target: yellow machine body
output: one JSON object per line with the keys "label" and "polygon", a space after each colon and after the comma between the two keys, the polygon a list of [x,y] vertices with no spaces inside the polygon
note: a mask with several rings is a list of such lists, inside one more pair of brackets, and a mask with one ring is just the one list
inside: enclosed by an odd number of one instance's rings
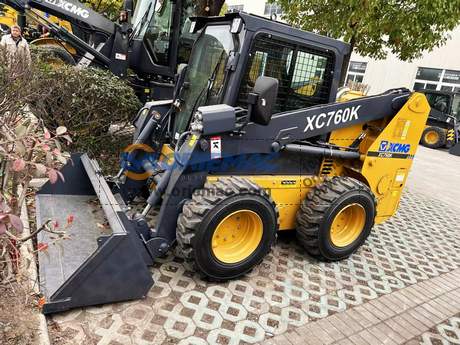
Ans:
{"label": "yellow machine body", "polygon": [[[359,150],[361,157],[360,161],[354,161],[338,158],[324,158],[318,175],[305,176],[285,175],[253,175],[244,177],[257,183],[271,195],[278,207],[280,230],[295,229],[296,215],[301,202],[309,191],[326,177],[339,176],[349,176],[361,181],[368,186],[377,198],[377,214],[375,220],[376,225],[390,218],[396,213],[401,195],[430,110],[429,104],[423,94],[415,93],[400,111],[392,119],[385,118],[366,123],[369,127],[366,131],[367,135],[360,145]],[[363,131],[363,124],[361,124],[331,132],[329,142],[341,146],[349,146]],[[399,158],[397,153],[379,152],[380,145],[385,145],[385,142],[402,145],[407,148],[409,158]],[[213,175],[208,177],[207,181],[213,182],[224,176]],[[163,149],[162,153],[168,154],[168,149]],[[377,128],[383,129],[381,133]]]}

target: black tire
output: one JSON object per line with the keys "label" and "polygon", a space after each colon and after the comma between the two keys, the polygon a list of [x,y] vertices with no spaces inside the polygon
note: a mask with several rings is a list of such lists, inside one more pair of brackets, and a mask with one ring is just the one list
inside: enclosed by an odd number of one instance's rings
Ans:
{"label": "black tire", "polygon": [[[365,241],[369,235],[375,221],[376,209],[376,199],[371,190],[365,185],[359,181],[349,177],[344,177],[336,176],[332,178],[326,178],[323,182],[319,183],[311,190],[307,194],[307,198],[302,201],[300,209],[296,216],[296,225],[297,237],[305,249],[313,256],[321,260],[332,261],[342,260],[348,257],[358,249]],[[344,246],[338,246],[334,244],[331,235],[332,222],[338,214],[346,208],[351,206],[356,207],[362,210],[365,220],[363,220],[363,226],[356,238],[350,243]]]}
{"label": "black tire", "polygon": [[[245,178],[231,177],[229,178],[220,178],[215,182],[207,182],[203,189],[194,192],[192,198],[184,204],[183,211],[178,218],[176,236],[179,249],[189,266],[203,277],[210,277],[216,279],[225,280],[238,277],[251,270],[260,263],[269,252],[276,239],[276,234],[279,227],[279,212],[273,199],[261,186]],[[214,255],[212,247],[212,240],[214,232],[218,225],[232,213],[244,210],[248,210],[258,215],[263,224],[261,240],[248,257],[235,263],[228,263],[221,261]]]}
{"label": "black tire", "polygon": [[[426,128],[423,132],[421,139],[421,142],[423,146],[434,149],[443,146],[446,141],[446,134],[441,128],[433,126]],[[435,137],[435,139],[437,135],[437,140],[429,140],[430,135]]]}
{"label": "black tire", "polygon": [[46,45],[41,46],[49,50],[58,58],[63,62],[66,64],[71,65],[76,65],[76,63],[72,55],[68,51],[63,48],[62,47],[50,44],[46,44]]}

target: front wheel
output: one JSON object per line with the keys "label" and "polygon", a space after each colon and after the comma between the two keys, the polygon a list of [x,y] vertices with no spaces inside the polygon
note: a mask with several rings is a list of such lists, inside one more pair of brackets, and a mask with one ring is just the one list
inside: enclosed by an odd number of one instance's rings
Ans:
{"label": "front wheel", "polygon": [[317,258],[334,261],[346,258],[356,251],[364,242],[369,235],[374,223],[376,212],[376,202],[372,191],[364,184],[353,178],[336,176],[332,178],[327,178],[322,182],[317,184],[312,190],[307,193],[307,198],[301,202],[301,207],[297,214],[296,230],[298,239],[308,252]]}
{"label": "front wheel", "polygon": [[426,128],[423,132],[421,139],[421,143],[426,147],[435,149],[441,147],[445,143],[446,139],[446,134],[443,129],[442,129],[438,127],[433,126]]}
{"label": "front wheel", "polygon": [[183,213],[179,215],[176,236],[180,250],[189,265],[203,276],[225,280],[235,278],[249,271],[262,261],[269,252],[276,238],[276,233],[279,227],[278,219],[279,215],[274,201],[261,186],[245,178],[230,177],[222,178],[215,182],[207,182],[204,188],[193,193],[193,197],[184,204]]}

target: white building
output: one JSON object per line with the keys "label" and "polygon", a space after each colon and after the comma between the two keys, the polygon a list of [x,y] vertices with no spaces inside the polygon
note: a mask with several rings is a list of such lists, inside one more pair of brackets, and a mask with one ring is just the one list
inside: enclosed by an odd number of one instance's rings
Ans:
{"label": "white building", "polygon": [[[424,53],[422,58],[414,60],[410,63],[398,60],[394,54],[388,54],[387,60],[374,60],[366,57],[362,57],[355,53],[352,54],[347,79],[356,80],[371,86],[369,94],[377,94],[396,87],[406,87],[412,90],[422,88],[450,91],[460,93],[460,26],[450,33],[452,38],[443,46],[432,51]],[[265,0],[226,0],[230,9],[236,9],[262,16],[270,17],[273,12],[280,18],[283,13],[277,4],[270,4]]]}

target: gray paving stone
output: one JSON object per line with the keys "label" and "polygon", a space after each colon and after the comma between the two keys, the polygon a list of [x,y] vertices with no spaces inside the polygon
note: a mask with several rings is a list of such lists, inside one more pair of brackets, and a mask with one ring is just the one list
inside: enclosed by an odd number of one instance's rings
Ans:
{"label": "gray paving stone", "polygon": [[334,345],[354,345],[354,343],[350,340],[348,338],[344,338],[346,339],[343,339],[338,342],[334,343]]}
{"label": "gray paving stone", "polygon": [[439,297],[439,298],[447,303],[451,304],[453,306],[459,310],[460,310],[460,300],[459,300],[453,295],[447,294]]}
{"label": "gray paving stone", "polygon": [[402,313],[400,316],[405,320],[418,329],[420,333],[427,331],[430,328],[418,320],[413,316],[407,312],[408,313]]}
{"label": "gray paving stone", "polygon": [[450,291],[455,289],[459,286],[457,285],[444,275],[442,275],[431,280],[436,284],[441,284],[445,285],[450,289],[447,291]]}
{"label": "gray paving stone", "polygon": [[363,328],[356,320],[344,312],[334,315],[347,326],[353,330],[354,332],[358,332],[362,330]]}
{"label": "gray paving stone", "polygon": [[273,339],[274,338],[268,338],[261,342],[261,345],[277,345]]}
{"label": "gray paving stone", "polygon": [[401,300],[402,303],[406,305],[410,308],[412,308],[418,305],[418,303],[416,303],[410,299],[406,297],[399,291],[396,291],[391,294],[391,296],[392,296],[400,300]]}
{"label": "gray paving stone", "polygon": [[386,334],[379,329],[376,324],[376,326],[369,327],[368,331],[374,336],[381,342],[384,344],[389,345],[396,345],[396,342],[392,340],[388,334]]}
{"label": "gray paving stone", "polygon": [[359,336],[365,340],[370,344],[380,345],[384,345],[384,344],[367,330],[363,330],[363,331],[359,333]]}
{"label": "gray paving stone", "polygon": [[353,308],[346,311],[344,313],[352,318],[357,322],[364,328],[370,327],[373,323],[367,319],[359,313]]}
{"label": "gray paving stone", "polygon": [[427,280],[422,283],[428,286],[434,290],[431,291],[436,291],[438,292],[438,296],[447,292],[450,291],[450,288],[443,284],[435,284],[429,280]]}
{"label": "gray paving stone", "polygon": [[[329,322],[340,331],[343,335],[347,337],[356,332],[350,328],[335,315],[333,315],[327,318],[328,323]],[[360,327],[359,324],[356,323],[357,326]],[[359,328],[358,331],[360,330]]]}
{"label": "gray paving stone", "polygon": [[429,318],[423,315],[419,312],[414,309],[410,309],[407,314],[411,315],[412,316],[419,321],[423,323],[426,327],[430,328],[437,324],[435,322]]}
{"label": "gray paving stone", "polygon": [[412,285],[413,288],[419,292],[427,297],[426,301],[434,298],[438,296],[437,292],[436,294],[435,294],[428,289],[428,287],[425,287],[421,285],[418,285],[421,284],[422,283],[416,284]]}
{"label": "gray paving stone", "polygon": [[412,286],[410,286],[404,289],[404,290],[411,294],[412,295],[417,297],[418,298],[423,302],[425,302],[429,300],[429,297],[424,294],[421,293],[416,289]]}
{"label": "gray paving stone", "polygon": [[362,306],[360,306],[353,308],[356,311],[360,314],[367,320],[373,324],[376,324],[380,322],[381,320],[375,316],[361,305]]}
{"label": "gray paving stone", "polygon": [[398,321],[399,321],[398,316],[395,316],[394,318],[384,321],[384,323],[395,331],[395,332],[406,340],[408,340],[415,336],[417,334],[413,334],[409,331],[404,328]]}
{"label": "gray paving stone", "polygon": [[443,321],[445,318],[444,316],[440,317],[438,313],[432,313],[432,309],[434,309],[425,303],[421,305],[413,309],[418,312],[428,319],[434,321],[436,325],[437,324]]}
{"label": "gray paving stone", "polygon": [[327,332],[334,340],[335,341],[337,341],[344,338],[344,335],[335,327],[326,319],[328,318],[317,321],[319,322],[316,323]]}
{"label": "gray paving stone", "polygon": [[365,303],[361,306],[371,313],[377,318],[381,321],[388,319],[388,316],[380,310],[378,309],[374,306],[369,303]]}
{"label": "gray paving stone", "polygon": [[446,319],[454,315],[457,312],[452,312],[441,305],[435,300],[434,300],[427,302],[427,304],[434,308],[440,315],[441,318],[442,316],[443,314],[445,319]]}
{"label": "gray paving stone", "polygon": [[391,339],[398,344],[400,344],[404,342],[405,340],[400,334],[390,327],[384,322],[383,322],[375,326],[381,331],[381,332],[385,334]]}
{"label": "gray paving stone", "polygon": [[410,323],[400,315],[393,318],[394,321],[405,330],[410,333],[413,335],[411,336],[416,336],[423,332],[419,329]]}
{"label": "gray paving stone", "polygon": [[356,345],[372,345],[369,343],[358,334],[355,334],[349,337],[349,339]]}
{"label": "gray paving stone", "polygon": [[292,331],[284,333],[285,337],[294,345],[304,345],[305,343],[304,339],[302,339],[298,333],[294,331]]}
{"label": "gray paving stone", "polygon": [[331,344],[334,342],[334,338],[330,335],[321,327],[315,322],[311,323],[306,326],[320,341],[326,345]]}
{"label": "gray paving stone", "polygon": [[380,300],[381,299],[376,299],[369,302],[370,304],[378,309],[388,316],[386,317],[389,318],[395,316],[396,314],[395,312],[384,305]]}
{"label": "gray paving stone", "polygon": [[442,296],[441,296],[432,301],[434,302],[445,308],[447,310],[453,315],[459,312],[460,312],[459,308],[452,303],[447,302],[442,299]]}
{"label": "gray paving stone", "polygon": [[390,299],[389,300],[388,295],[383,295],[385,296],[379,297],[379,301],[394,312],[394,313],[398,314],[404,311],[404,309],[399,305],[395,303]]}
{"label": "gray paving stone", "polygon": [[305,344],[312,345],[322,345],[323,343],[305,326],[301,326],[295,330],[304,341]]}
{"label": "gray paving stone", "polygon": [[274,341],[276,345],[292,345],[292,343],[288,340],[284,334],[282,334],[274,337],[273,340]]}

